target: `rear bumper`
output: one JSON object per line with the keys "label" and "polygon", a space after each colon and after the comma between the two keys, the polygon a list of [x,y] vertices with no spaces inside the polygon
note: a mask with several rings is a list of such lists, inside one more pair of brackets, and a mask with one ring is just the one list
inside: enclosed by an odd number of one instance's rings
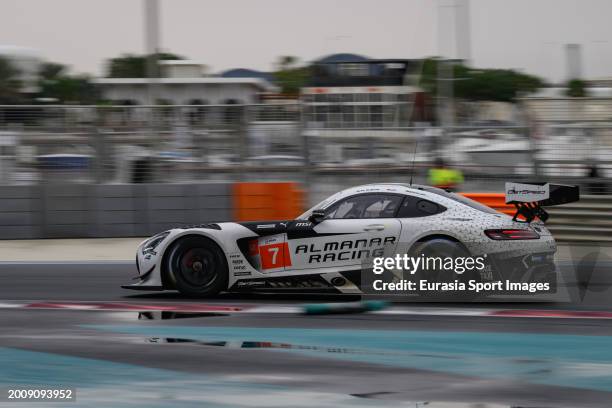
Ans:
{"label": "rear bumper", "polygon": [[505,279],[516,282],[550,282],[552,286],[556,285],[558,268],[554,262],[554,252],[540,252],[538,253],[525,254],[518,256],[507,257],[498,255],[491,258],[492,268],[494,275],[501,279]]}

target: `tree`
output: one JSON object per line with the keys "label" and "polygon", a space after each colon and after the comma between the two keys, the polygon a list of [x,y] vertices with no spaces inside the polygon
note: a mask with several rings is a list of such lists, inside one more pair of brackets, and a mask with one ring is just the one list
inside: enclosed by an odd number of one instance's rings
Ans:
{"label": "tree", "polygon": [[[147,78],[147,61],[148,55],[124,54],[119,57],[109,59],[107,63],[107,77],[112,78]],[[181,56],[170,53],[157,53],[157,60],[178,60],[185,59]],[[156,71],[155,76],[159,77],[159,70]]]}
{"label": "tree", "polygon": [[62,64],[50,62],[44,62],[39,70],[39,74],[42,80],[52,80],[57,78],[65,74],[67,70],[66,66]]}
{"label": "tree", "polygon": [[284,70],[289,69],[295,65],[298,61],[298,58],[294,56],[290,56],[286,55],[288,56],[280,56],[277,63],[279,70]]}
{"label": "tree", "polygon": [[422,63],[420,85],[425,91],[431,94],[437,94],[437,89],[438,63],[440,59],[437,57],[431,57],[423,60]]}
{"label": "tree", "polygon": [[570,97],[583,97],[587,96],[586,84],[583,80],[577,79],[570,79],[567,84],[566,95]]}
{"label": "tree", "polygon": [[98,93],[94,85],[89,77],[85,75],[67,75],[57,77],[56,79],[43,81],[41,87],[41,97],[55,99],[59,102],[66,103],[71,103],[92,104],[96,102],[98,98]]}
{"label": "tree", "polygon": [[276,64],[277,69],[273,74],[276,81],[281,88],[281,93],[288,95],[295,95],[299,94],[300,90],[305,84],[311,74],[310,66],[297,66],[298,58],[293,56],[280,56]]}
{"label": "tree", "polygon": [[97,91],[89,76],[85,75],[73,75],[69,74],[68,69],[65,65],[51,62],[44,62],[39,71],[40,79],[39,86],[40,88],[39,97],[53,99],[61,103],[73,103],[92,104],[96,102],[98,95]]}
{"label": "tree", "polygon": [[11,63],[7,58],[0,57],[0,104],[14,104],[20,102],[21,98],[20,90],[21,88],[21,83],[19,79],[19,71]]}
{"label": "tree", "polygon": [[495,69],[484,69],[486,70],[470,71],[466,72],[466,80],[456,82],[455,87],[457,97],[460,97],[471,100],[486,100],[512,102],[523,93],[533,92],[544,85],[543,81],[536,77],[511,70]]}
{"label": "tree", "polygon": [[[452,70],[453,74],[453,92],[455,97],[471,100],[486,100],[512,102],[522,93],[533,92],[544,85],[544,81],[537,77],[512,70],[500,69],[472,69],[459,62],[449,62],[453,64]],[[438,72],[439,58],[429,58],[423,61],[421,86],[432,94],[437,94]]]}

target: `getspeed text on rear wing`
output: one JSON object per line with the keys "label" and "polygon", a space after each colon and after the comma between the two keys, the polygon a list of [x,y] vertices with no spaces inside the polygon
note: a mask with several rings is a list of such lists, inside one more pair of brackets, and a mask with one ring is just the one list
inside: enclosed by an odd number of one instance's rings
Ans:
{"label": "getspeed text on rear wing", "polygon": [[516,208],[516,212],[513,218],[514,221],[522,221],[517,218],[520,216],[528,223],[533,221],[537,217],[544,223],[549,217],[547,212],[541,207],[559,205],[579,201],[579,187],[577,186],[546,183],[523,183],[507,182],[505,185],[505,200],[506,204],[514,204]]}

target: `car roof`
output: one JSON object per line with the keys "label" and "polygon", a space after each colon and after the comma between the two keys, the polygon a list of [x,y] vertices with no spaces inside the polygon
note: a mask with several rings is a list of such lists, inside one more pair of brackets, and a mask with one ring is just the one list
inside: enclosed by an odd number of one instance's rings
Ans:
{"label": "car roof", "polygon": [[339,201],[351,196],[363,194],[388,194],[411,195],[432,201],[449,209],[452,208],[466,207],[486,213],[498,213],[494,210],[470,199],[441,189],[425,185],[405,183],[372,183],[352,187],[345,189],[334,194],[321,201],[303,214],[298,218],[303,219],[314,209],[327,209]]}
{"label": "car roof", "polygon": [[[351,187],[340,192],[345,193],[352,194],[356,192],[365,192],[365,190],[372,190],[372,192],[379,191],[396,192],[405,194],[411,192],[419,193],[420,192],[425,192],[442,196],[447,197],[450,193],[442,189],[430,186],[418,184],[400,183],[372,183]],[[400,187],[395,189],[392,187]]]}
{"label": "car roof", "polygon": [[466,206],[482,212],[497,214],[495,210],[468,198],[442,189],[430,186],[416,184],[402,183],[374,183],[354,187],[344,190],[331,197],[334,199],[325,206],[328,206],[337,201],[351,195],[373,193],[385,193],[411,195],[419,196],[430,200],[448,207]]}
{"label": "car roof", "polygon": [[382,185],[380,186],[394,185],[404,187],[408,189],[416,190],[425,191],[441,195],[448,194],[445,190],[431,186],[423,185],[419,184],[403,183],[381,183],[379,184],[371,184],[374,185]]}
{"label": "car roof", "polygon": [[335,202],[351,195],[373,193],[401,194],[403,195],[412,194],[436,201],[440,201],[440,197],[445,202],[444,198],[449,198],[446,192],[443,190],[428,186],[404,183],[372,183],[351,187],[340,191],[320,203],[324,208],[327,207]]}

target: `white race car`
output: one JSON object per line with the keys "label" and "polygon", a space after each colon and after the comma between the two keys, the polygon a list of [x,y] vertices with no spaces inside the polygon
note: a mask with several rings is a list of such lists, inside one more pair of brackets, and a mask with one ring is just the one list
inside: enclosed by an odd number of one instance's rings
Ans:
{"label": "white race car", "polygon": [[338,293],[362,293],[361,275],[368,260],[390,254],[434,254],[442,252],[470,256],[486,256],[489,267],[480,280],[497,280],[511,275],[516,280],[534,279],[536,275],[556,274],[553,258],[556,248],[555,240],[543,224],[548,216],[541,206],[561,204],[578,200],[578,187],[563,185],[506,183],[506,202],[516,204],[517,213],[514,218],[460,195],[432,187],[406,184],[370,184],[347,189],[333,195],[292,221],[224,222],[177,228],[160,233],[142,242],[137,249],[136,264],[138,270],[137,283],[122,286],[127,289],[146,290],[177,290],[189,296],[208,297],[224,291],[330,291]]}

